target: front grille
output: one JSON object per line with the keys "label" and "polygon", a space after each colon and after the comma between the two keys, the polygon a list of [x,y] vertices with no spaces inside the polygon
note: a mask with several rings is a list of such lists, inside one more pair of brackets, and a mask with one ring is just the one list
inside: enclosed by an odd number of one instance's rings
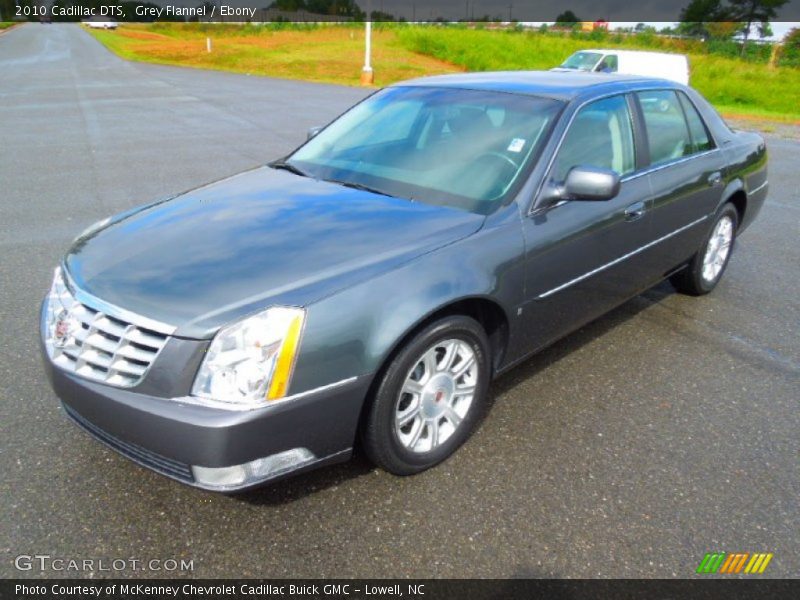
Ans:
{"label": "front grille", "polygon": [[194,478],[190,466],[180,462],[167,458],[134,444],[123,441],[108,433],[87,420],[67,405],[63,404],[66,413],[75,423],[92,436],[116,451],[135,462],[162,474],[189,483],[194,483]]}
{"label": "front grille", "polygon": [[77,301],[57,271],[48,300],[46,344],[49,355],[54,364],[63,369],[90,379],[121,387],[130,387],[139,383],[167,341],[168,336],[150,329],[144,328],[94,309]]}

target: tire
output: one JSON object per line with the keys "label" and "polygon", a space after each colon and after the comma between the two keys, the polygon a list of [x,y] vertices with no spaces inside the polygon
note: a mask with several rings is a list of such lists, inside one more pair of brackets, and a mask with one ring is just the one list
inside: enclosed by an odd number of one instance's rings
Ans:
{"label": "tire", "polygon": [[[699,296],[711,292],[716,286],[722,277],[728,264],[734,248],[738,223],[738,213],[735,207],[730,203],[725,203],[717,213],[712,226],[701,247],[691,260],[688,266],[671,277],[670,281],[677,291],[688,295]],[[729,226],[729,236],[726,247],[724,232]],[[709,263],[710,260],[716,264],[712,267]]]}
{"label": "tire", "polygon": [[481,325],[473,319],[463,316],[448,316],[427,326],[402,347],[383,373],[362,428],[361,436],[364,451],[374,464],[395,475],[411,475],[425,470],[447,459],[471,434],[487,408],[487,393],[490,377],[490,356],[488,339]]}

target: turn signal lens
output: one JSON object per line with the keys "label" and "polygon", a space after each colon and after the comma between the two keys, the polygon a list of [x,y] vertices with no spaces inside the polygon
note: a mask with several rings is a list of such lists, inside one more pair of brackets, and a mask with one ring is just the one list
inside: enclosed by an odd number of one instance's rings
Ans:
{"label": "turn signal lens", "polygon": [[303,319],[298,315],[293,318],[289,326],[287,333],[280,350],[267,397],[268,400],[274,400],[279,399],[286,395],[293,370],[303,322]]}

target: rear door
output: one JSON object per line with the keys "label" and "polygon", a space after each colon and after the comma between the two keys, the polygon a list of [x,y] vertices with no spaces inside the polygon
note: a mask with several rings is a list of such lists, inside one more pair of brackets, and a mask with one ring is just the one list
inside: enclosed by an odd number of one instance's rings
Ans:
{"label": "rear door", "polygon": [[667,89],[636,92],[650,168],[647,176],[652,190],[652,236],[655,243],[652,249],[654,263],[663,275],[691,257],[698,248],[707,230],[708,220],[721,199],[724,180],[724,157],[717,147],[696,109],[682,91]]}

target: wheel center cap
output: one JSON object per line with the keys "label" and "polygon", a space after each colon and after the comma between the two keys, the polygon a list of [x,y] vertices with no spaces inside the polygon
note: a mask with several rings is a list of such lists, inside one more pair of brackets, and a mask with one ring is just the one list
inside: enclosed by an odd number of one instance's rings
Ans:
{"label": "wheel center cap", "polygon": [[455,389],[454,383],[449,375],[442,373],[433,377],[425,386],[422,393],[422,412],[425,418],[434,418],[442,414],[446,406],[449,402]]}

